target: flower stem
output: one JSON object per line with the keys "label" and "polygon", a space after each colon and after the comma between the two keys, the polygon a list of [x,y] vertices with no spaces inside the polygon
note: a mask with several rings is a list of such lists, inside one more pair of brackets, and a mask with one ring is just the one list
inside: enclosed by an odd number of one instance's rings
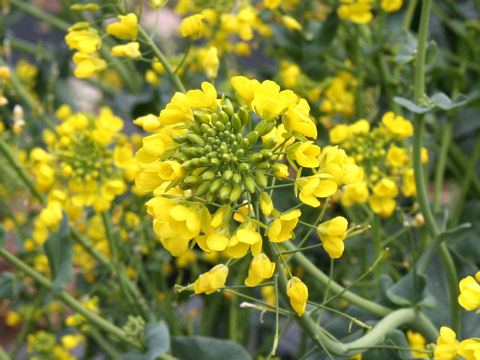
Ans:
{"label": "flower stem", "polygon": [[184,93],[186,90],[182,82],[171,66],[168,60],[161,50],[157,46],[155,43],[144,29],[143,27],[139,25],[139,33],[142,38],[146,43],[152,50],[155,55],[159,60],[162,64],[171,80],[177,89],[179,91]]}
{"label": "flower stem", "polygon": [[453,123],[453,118],[449,118],[447,122],[444,125],[442,130],[440,150],[439,152],[437,164],[435,171],[434,188],[434,200],[433,211],[436,213],[441,210],[442,201],[441,200],[443,184],[445,170],[448,153],[448,150],[451,139]]}
{"label": "flower stem", "polygon": [[[131,345],[142,350],[143,348],[142,344],[126,336],[124,331],[95,313],[89,310],[65,291],[61,291],[56,295],[60,300],[77,312],[85,317],[86,319],[99,328],[107,332],[118,339],[120,341]],[[4,249],[0,249],[0,256],[16,268],[32,278],[33,280],[46,289],[51,290],[52,285],[51,281],[46,278],[14,255]]]}

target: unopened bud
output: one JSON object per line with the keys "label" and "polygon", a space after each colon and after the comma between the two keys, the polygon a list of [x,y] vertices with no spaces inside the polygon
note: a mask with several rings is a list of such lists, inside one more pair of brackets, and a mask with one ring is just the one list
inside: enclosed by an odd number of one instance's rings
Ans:
{"label": "unopened bud", "polygon": [[232,190],[230,194],[230,197],[229,199],[232,203],[233,202],[237,201],[240,197],[242,193],[242,186],[240,185],[235,185]]}
{"label": "unopened bud", "polygon": [[262,188],[266,188],[268,186],[268,182],[267,178],[263,173],[259,172],[257,172],[255,176],[255,180],[258,185]]}
{"label": "unopened bud", "polygon": [[255,193],[255,181],[249,176],[247,176],[244,180],[243,182],[246,189],[249,193]]}

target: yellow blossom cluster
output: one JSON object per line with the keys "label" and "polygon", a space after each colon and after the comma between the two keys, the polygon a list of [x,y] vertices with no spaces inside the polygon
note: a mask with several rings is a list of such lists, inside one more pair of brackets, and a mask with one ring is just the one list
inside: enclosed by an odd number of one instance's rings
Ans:
{"label": "yellow blossom cluster", "polygon": [[[373,0],[341,0],[341,6],[337,10],[337,14],[340,19],[346,19],[354,23],[359,24],[365,24],[370,22],[373,18],[373,7],[375,4]],[[403,1],[401,0],[382,0],[380,3],[380,7],[382,11],[387,12],[393,12],[398,10],[402,7]]]}
{"label": "yellow blossom cluster", "polygon": [[79,219],[82,215],[84,207],[92,206],[96,212],[108,210],[115,197],[125,192],[127,188],[125,181],[133,181],[138,170],[133,154],[133,145],[127,142],[119,132],[123,126],[123,120],[115,116],[109,108],[102,108],[98,116],[81,113],[73,113],[68,106],[61,106],[57,112],[57,116],[62,122],[52,131],[48,129],[44,130],[43,136],[47,149],[36,147],[30,153],[31,170],[36,180],[35,187],[40,193],[47,193],[47,204],[34,221],[33,243],[40,245],[44,243],[48,235],[47,229],[56,229],[63,216],[61,212],[65,211],[71,220]]}
{"label": "yellow blossom cluster", "polygon": [[29,334],[27,337],[27,352],[29,355],[29,359],[36,360],[75,360],[78,358],[71,353],[71,351],[85,341],[81,335],[72,335],[68,334],[62,336],[58,344],[54,334],[42,330],[35,333]]}
{"label": "yellow blossom cluster", "polygon": [[[382,116],[381,123],[372,129],[368,120],[362,119],[350,125],[340,124],[330,130],[330,141],[334,144],[339,144],[348,151],[365,173],[365,181],[346,186],[342,195],[342,203],[347,206],[368,201],[371,208],[374,212],[384,217],[390,216],[394,211],[396,204],[396,198],[401,191],[405,197],[416,196],[416,191],[412,161],[412,148],[405,148],[404,139],[413,136],[413,127],[411,122],[391,112],[387,112]],[[428,155],[426,149],[422,149],[422,162],[428,162]]]}
{"label": "yellow blossom cluster", "polygon": [[351,73],[344,71],[340,71],[337,76],[328,79],[327,86],[321,95],[322,99],[320,106],[320,110],[324,113],[329,116],[337,115],[338,114],[349,118],[354,112],[355,95],[354,90],[357,84],[357,81]]}
{"label": "yellow blossom cluster", "polygon": [[[322,149],[312,141],[317,137],[316,124],[310,116],[308,102],[289,90],[281,90],[279,85],[269,80],[261,82],[237,75],[230,80],[237,97],[238,107],[227,97],[218,98],[216,88],[208,82],[202,83],[201,90],[190,90],[185,94],[177,92],[159,115],[149,114],[136,119],[134,123],[153,134],[143,138],[143,146],[136,154],[136,159],[141,170],[136,179],[136,187],[145,192],[153,192],[154,197],[147,202],[147,212],[154,217],[153,228],[158,239],[171,254],[178,257],[188,253],[192,242],[206,253],[220,253],[229,259],[241,259],[251,252],[252,258],[245,282],[246,286],[255,286],[272,277],[276,265],[263,251],[264,235],[273,245],[294,238],[294,230],[302,213],[298,208],[284,213],[277,210],[267,189],[272,180],[287,181],[286,186],[293,186],[301,201],[310,206],[316,207],[320,205],[318,198],[326,198],[336,193],[339,187],[361,181],[364,174],[343,151],[335,146]],[[347,227],[346,219],[339,217],[319,225],[318,231],[326,251],[334,258],[342,256]],[[195,281],[194,290],[198,293],[211,293],[225,284],[228,274],[228,265],[219,264]],[[288,292],[292,305],[299,315],[303,312],[308,292],[297,281]],[[286,158],[297,172],[297,180],[290,179],[287,165],[283,162]],[[256,200],[259,204],[259,213],[253,206]],[[312,173],[302,177],[302,171]]]}

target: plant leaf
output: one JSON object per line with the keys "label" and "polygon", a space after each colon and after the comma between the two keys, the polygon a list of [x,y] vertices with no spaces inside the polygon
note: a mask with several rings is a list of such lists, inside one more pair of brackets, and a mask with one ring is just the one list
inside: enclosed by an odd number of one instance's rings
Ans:
{"label": "plant leaf", "polygon": [[55,234],[50,233],[48,239],[45,243],[44,247],[46,255],[47,256],[53,280],[52,285],[52,291],[55,293],[60,291],[73,279],[73,249],[72,242],[69,235],[68,217],[64,212],[59,231]]}
{"label": "plant leaf", "polygon": [[168,328],[164,321],[157,323],[151,323],[146,325],[144,330],[145,338],[147,346],[147,351],[146,360],[155,360],[157,357],[166,353],[170,347],[170,336]]}
{"label": "plant leaf", "polygon": [[251,358],[244,348],[240,346],[240,345],[229,340],[221,340],[213,338],[201,336],[195,336],[183,337],[172,337],[172,355],[183,360],[250,360]]}

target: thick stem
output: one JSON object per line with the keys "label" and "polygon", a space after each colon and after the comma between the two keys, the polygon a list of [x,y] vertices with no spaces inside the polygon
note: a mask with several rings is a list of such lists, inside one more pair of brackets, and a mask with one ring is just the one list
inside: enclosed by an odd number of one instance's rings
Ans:
{"label": "thick stem", "polygon": [[168,60],[161,50],[160,50],[152,39],[144,29],[139,24],[139,33],[141,37],[147,44],[150,47],[154,54],[162,64],[171,80],[177,89],[179,91],[184,93],[186,90],[182,82],[171,66]]}
{"label": "thick stem", "polygon": [[[95,313],[89,310],[71,296],[66,291],[62,291],[57,294],[58,299],[59,299],[74,310],[85,317],[89,321],[101,329],[107,332],[118,339],[118,340],[131,345],[139,349],[143,350],[143,345],[127,336],[124,331]],[[4,249],[0,249],[0,256],[16,268],[32,278],[36,282],[43,287],[50,290],[52,286],[51,281],[46,278],[14,255]]]}
{"label": "thick stem", "polygon": [[[339,293],[343,293],[341,297],[351,303],[378,316],[385,316],[394,310],[373,302],[344,289],[345,288],[334,281],[331,281],[330,286],[330,290],[334,296]],[[327,285],[329,277],[314,265],[306,256],[301,253],[294,253],[292,256],[297,263],[301,265],[306,271],[316,279],[320,287],[324,287]],[[296,248],[289,240],[282,243],[286,250],[293,250]]]}
{"label": "thick stem", "polygon": [[442,200],[441,202],[443,183],[445,170],[448,153],[449,143],[450,145],[453,123],[453,118],[449,118],[447,122],[444,125],[442,131],[441,142],[436,169],[435,168],[434,191],[434,200],[433,211],[436,213],[441,210]]}

